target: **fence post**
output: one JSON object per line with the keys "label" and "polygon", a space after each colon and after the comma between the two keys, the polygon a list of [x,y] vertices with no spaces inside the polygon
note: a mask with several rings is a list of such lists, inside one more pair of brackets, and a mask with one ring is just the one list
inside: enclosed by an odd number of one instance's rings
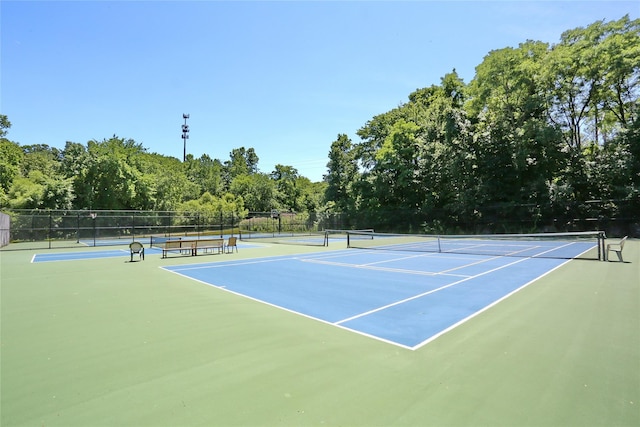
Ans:
{"label": "fence post", "polygon": [[92,219],[93,229],[93,247],[96,247],[96,221],[97,213],[91,213],[90,215]]}
{"label": "fence post", "polygon": [[235,218],[235,213],[233,212],[231,212],[231,234],[232,238],[234,236]]}
{"label": "fence post", "polygon": [[49,249],[51,249],[52,231],[52,213],[50,209],[49,212],[49,218],[48,237],[48,245]]}

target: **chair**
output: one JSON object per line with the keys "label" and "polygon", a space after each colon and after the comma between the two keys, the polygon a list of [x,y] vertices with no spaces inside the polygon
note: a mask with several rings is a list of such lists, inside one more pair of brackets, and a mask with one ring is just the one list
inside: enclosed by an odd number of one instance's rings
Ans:
{"label": "chair", "polygon": [[609,260],[609,256],[608,255],[610,251],[615,251],[620,262],[623,262],[622,253],[623,248],[626,240],[628,236],[623,237],[619,243],[617,243],[607,244],[606,249],[607,260]]}
{"label": "chair", "polygon": [[131,258],[131,262],[133,262],[133,258],[134,254],[138,254],[140,259],[144,260],[144,247],[141,243],[134,241],[129,245]]}
{"label": "chair", "polygon": [[226,246],[226,253],[233,253],[233,249],[235,246],[235,251],[238,252],[237,243],[237,237],[229,237]]}

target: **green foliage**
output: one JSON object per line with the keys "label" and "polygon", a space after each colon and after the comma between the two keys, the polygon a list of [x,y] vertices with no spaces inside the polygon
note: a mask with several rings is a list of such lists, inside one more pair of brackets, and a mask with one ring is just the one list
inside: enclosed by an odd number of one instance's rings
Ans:
{"label": "green foliage", "polygon": [[6,115],[1,115],[0,113],[0,138],[4,138],[7,134],[8,130],[11,126],[11,124]]}
{"label": "green foliage", "polygon": [[[572,218],[594,216],[589,200],[628,200],[627,211],[613,206],[609,211],[624,214],[640,224],[640,142],[638,98],[640,91],[640,21],[624,17],[614,22],[598,21],[586,27],[567,30],[555,46],[533,40],[489,52],[478,66],[471,82],[467,85],[453,69],[436,84],[410,92],[407,102],[371,118],[356,133],[361,139],[355,143],[344,133],[331,143],[324,182],[313,183],[292,166],[277,164],[269,174],[259,172],[256,150],[242,147],[231,150],[228,160],[215,159],[206,154],[197,159],[190,155],[183,161],[149,152],[136,141],[117,137],[81,144],[68,141],[62,152],[45,144],[21,146],[4,138],[11,125],[7,117],[0,114],[0,206],[40,208],[180,210],[190,222],[193,214],[208,222],[227,214],[245,216],[247,212],[268,212],[276,208],[305,226],[317,225],[337,211],[345,214],[343,225],[414,231],[508,230],[510,222],[526,223],[531,230],[553,225],[544,222],[550,218],[570,222]],[[273,227],[273,219],[256,216],[249,221],[264,222],[258,227]]]}
{"label": "green foliage", "polygon": [[24,157],[24,153],[18,144],[4,138],[0,138],[0,189],[4,192],[8,192],[12,184],[15,177],[20,175],[21,171],[20,169]]}
{"label": "green foliage", "polygon": [[227,193],[219,197],[214,196],[206,191],[199,199],[186,201],[181,204],[178,209],[179,213],[184,214],[186,219],[196,214],[201,224],[223,224],[223,218],[233,215],[237,218],[241,218],[246,216],[248,212],[244,207],[244,202],[242,197]]}
{"label": "green foliage", "polygon": [[270,211],[276,204],[275,196],[276,192],[276,186],[274,181],[265,174],[258,173],[249,175],[241,175],[233,179],[230,186],[230,192],[243,198],[246,207],[249,211],[262,212]]}
{"label": "green foliage", "polygon": [[417,90],[410,94],[408,102],[372,118],[358,133],[362,141],[354,144],[344,135],[333,143],[330,152],[327,199],[336,203],[330,208],[347,212],[359,219],[360,225],[391,229],[400,223],[403,230],[472,230],[487,226],[496,231],[507,231],[511,222],[527,223],[532,230],[543,227],[542,220],[557,217],[589,217],[589,204],[579,204],[581,200],[606,199],[635,199],[640,194],[637,120],[640,77],[640,21],[625,17],[617,21],[601,22],[565,32],[560,43],[554,46],[532,41],[490,52],[476,68],[476,74],[468,86],[454,72],[444,75],[440,84]]}

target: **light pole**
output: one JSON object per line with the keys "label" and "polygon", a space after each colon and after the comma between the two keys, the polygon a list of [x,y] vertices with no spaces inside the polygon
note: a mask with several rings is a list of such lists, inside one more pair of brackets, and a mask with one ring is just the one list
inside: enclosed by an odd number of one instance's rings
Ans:
{"label": "light pole", "polygon": [[183,158],[183,162],[187,161],[186,160],[186,141],[189,137],[188,133],[189,131],[189,127],[187,124],[187,119],[189,118],[189,114],[184,114],[183,112],[183,118],[185,122],[182,126],[182,137],[184,144]]}

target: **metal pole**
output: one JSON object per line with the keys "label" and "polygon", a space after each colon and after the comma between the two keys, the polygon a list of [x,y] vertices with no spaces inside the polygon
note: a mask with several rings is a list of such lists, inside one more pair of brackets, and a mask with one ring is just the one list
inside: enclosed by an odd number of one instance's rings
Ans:
{"label": "metal pole", "polygon": [[52,214],[50,210],[49,211],[49,245],[48,243],[49,249],[51,249],[52,231]]}
{"label": "metal pole", "polygon": [[182,126],[183,151],[183,162],[187,161],[186,160],[186,141],[189,137],[188,133],[189,131],[189,127],[187,124],[187,119],[189,118],[189,114],[184,114],[183,112],[184,123]]}

